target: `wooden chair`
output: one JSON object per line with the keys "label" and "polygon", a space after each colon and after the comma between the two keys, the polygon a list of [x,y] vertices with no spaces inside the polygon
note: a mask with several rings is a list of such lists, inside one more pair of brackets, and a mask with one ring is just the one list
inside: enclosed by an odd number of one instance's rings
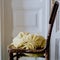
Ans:
{"label": "wooden chair", "polygon": [[[12,47],[8,47],[9,59],[10,60],[14,60],[14,57],[16,57],[16,60],[19,60],[17,59],[23,56],[25,56],[24,53],[28,53],[37,54],[38,53],[45,54],[45,56],[39,56],[41,57],[45,57],[47,59],[45,60],[50,60],[50,42],[52,30],[54,22],[56,15],[58,9],[59,3],[58,1],[55,1],[52,12],[50,17],[49,24],[49,31],[48,32],[46,45],[43,49],[31,50],[26,50],[22,49],[24,50],[20,49],[15,49]],[[14,53],[15,53],[15,54],[14,55]]]}

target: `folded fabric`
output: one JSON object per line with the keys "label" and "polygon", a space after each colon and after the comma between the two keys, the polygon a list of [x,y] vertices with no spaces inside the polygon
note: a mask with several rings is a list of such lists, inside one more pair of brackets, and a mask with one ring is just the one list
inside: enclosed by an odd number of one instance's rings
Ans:
{"label": "folded fabric", "polygon": [[14,47],[18,49],[19,48],[23,49],[27,49],[30,50],[28,49],[32,50],[36,50],[38,48],[44,48],[46,43],[46,41],[44,37],[38,34],[34,34],[22,32],[20,32],[13,40],[12,45],[14,45]]}

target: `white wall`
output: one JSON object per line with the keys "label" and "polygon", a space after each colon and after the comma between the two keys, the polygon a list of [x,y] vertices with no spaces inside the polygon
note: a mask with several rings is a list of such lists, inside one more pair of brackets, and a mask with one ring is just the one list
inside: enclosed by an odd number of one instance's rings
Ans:
{"label": "white wall", "polygon": [[0,60],[1,60],[1,0],[0,1]]}

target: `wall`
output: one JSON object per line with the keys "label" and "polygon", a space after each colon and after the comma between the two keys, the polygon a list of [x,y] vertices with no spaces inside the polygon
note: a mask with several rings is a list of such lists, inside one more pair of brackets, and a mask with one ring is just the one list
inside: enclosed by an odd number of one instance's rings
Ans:
{"label": "wall", "polygon": [[5,60],[5,54],[4,50],[5,46],[4,35],[4,0],[1,0],[0,5],[1,3],[0,7],[1,5],[1,60]]}
{"label": "wall", "polygon": [[1,0],[0,1],[0,60],[1,60]]}

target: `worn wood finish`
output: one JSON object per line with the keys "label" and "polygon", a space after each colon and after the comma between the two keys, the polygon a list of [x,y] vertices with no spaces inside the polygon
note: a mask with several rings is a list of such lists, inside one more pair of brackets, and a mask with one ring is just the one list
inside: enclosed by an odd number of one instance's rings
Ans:
{"label": "worn wood finish", "polygon": [[50,42],[52,31],[52,30],[54,23],[57,12],[59,5],[58,1],[56,1],[53,7],[53,8],[49,22],[49,29],[47,39],[46,52],[47,50],[47,60],[50,60]]}
{"label": "worn wood finish", "polygon": [[[18,49],[13,49],[12,47],[8,47],[8,51],[10,59],[11,60],[15,60],[12,58],[16,57],[16,60],[18,60],[19,57],[25,56],[24,53],[31,53],[35,54],[39,53],[46,54],[44,55],[46,59],[46,60],[50,60],[50,42],[52,30],[55,19],[56,14],[58,9],[59,4],[58,1],[56,1],[53,7],[53,8],[49,22],[49,29],[47,37],[47,42],[45,48],[37,50],[30,50]],[[16,55],[13,55],[13,53],[16,53]],[[43,57],[42,55],[41,57]]]}
{"label": "worn wood finish", "polygon": [[9,60],[13,60],[14,58],[13,57],[13,53],[9,52]]}

